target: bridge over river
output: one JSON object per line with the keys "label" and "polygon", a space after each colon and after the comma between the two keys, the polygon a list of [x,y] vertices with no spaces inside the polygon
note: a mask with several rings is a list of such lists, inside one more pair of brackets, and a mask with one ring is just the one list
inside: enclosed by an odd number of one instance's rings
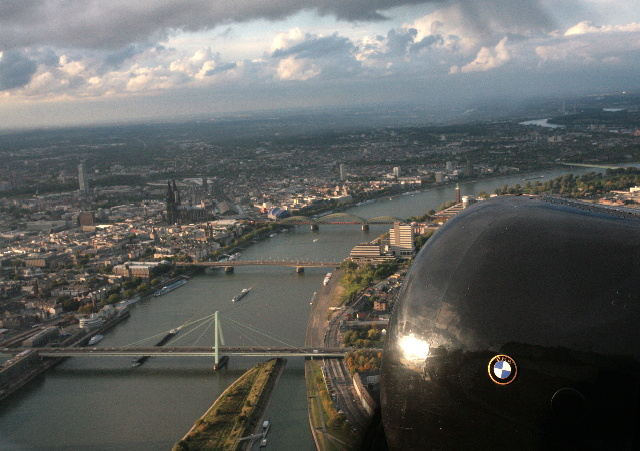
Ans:
{"label": "bridge over river", "polygon": [[[216,357],[215,347],[156,347],[116,347],[112,348],[90,347],[53,347],[31,348],[0,348],[0,356],[14,356],[22,352],[32,350],[37,352],[42,357],[140,357],[144,356],[163,357],[200,357],[205,356]],[[307,357],[330,358],[343,358],[347,352],[356,350],[360,348],[338,348],[276,347],[228,347],[220,346],[217,351],[220,356],[269,357]],[[383,349],[366,349],[381,352]]]}
{"label": "bridge over river", "polygon": [[182,263],[176,263],[177,266],[189,266],[212,267],[222,267],[228,272],[232,272],[234,267],[239,266],[280,266],[295,267],[296,271],[300,273],[304,271],[304,268],[321,267],[327,267],[336,268],[340,266],[341,262],[328,262],[306,261],[301,260],[289,261],[282,260],[282,261],[271,260],[255,261],[231,260],[233,261],[204,262]]}
{"label": "bridge over river", "polygon": [[397,217],[387,216],[381,216],[368,219],[364,218],[348,213],[339,212],[317,217],[293,216],[277,221],[281,224],[296,225],[310,225],[312,230],[318,230],[320,224],[331,225],[351,225],[356,224],[361,225],[363,230],[369,230],[369,225],[376,224],[386,224],[403,223],[406,221]]}

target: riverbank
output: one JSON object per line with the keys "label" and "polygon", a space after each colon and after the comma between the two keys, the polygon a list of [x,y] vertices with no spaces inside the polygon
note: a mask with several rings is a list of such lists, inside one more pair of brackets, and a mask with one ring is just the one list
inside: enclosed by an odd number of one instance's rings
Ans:
{"label": "riverbank", "polygon": [[285,359],[277,358],[258,364],[249,370],[224,391],[205,414],[196,422],[192,428],[174,447],[173,451],[187,450],[191,451],[208,450],[216,450],[233,451],[246,449],[252,440],[237,441],[252,434],[260,425],[274,389],[286,363]]}

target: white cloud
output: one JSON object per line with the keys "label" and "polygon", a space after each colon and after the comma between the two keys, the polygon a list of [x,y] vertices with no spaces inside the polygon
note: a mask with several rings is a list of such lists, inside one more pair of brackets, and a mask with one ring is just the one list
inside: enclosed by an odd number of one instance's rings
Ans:
{"label": "white cloud", "polygon": [[281,32],[276,35],[272,42],[271,49],[271,53],[272,53],[280,49],[286,49],[291,47],[304,41],[308,37],[299,27],[295,27],[287,32]]}
{"label": "white cloud", "polygon": [[492,50],[486,47],[482,47],[478,53],[474,61],[461,67],[460,72],[472,72],[487,71],[504,65],[511,57],[506,45],[507,39],[505,36]]}
{"label": "white cloud", "polygon": [[278,77],[282,80],[292,80],[303,81],[308,80],[317,76],[321,73],[321,70],[315,66],[309,59],[297,59],[290,55],[288,58],[280,60],[277,70]]}
{"label": "white cloud", "polygon": [[583,21],[565,31],[565,36],[599,33],[635,33],[640,32],[640,23],[634,23],[622,25],[614,25],[594,26],[591,21]]}

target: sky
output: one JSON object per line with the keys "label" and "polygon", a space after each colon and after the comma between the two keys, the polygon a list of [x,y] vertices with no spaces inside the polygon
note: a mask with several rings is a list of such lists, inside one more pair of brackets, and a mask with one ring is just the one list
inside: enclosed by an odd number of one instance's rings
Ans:
{"label": "sky", "polygon": [[640,5],[638,0],[276,0],[3,0],[0,4],[0,128],[23,128],[108,123],[289,108],[404,103],[445,107],[493,98],[517,100],[530,97],[632,91],[640,89]]}

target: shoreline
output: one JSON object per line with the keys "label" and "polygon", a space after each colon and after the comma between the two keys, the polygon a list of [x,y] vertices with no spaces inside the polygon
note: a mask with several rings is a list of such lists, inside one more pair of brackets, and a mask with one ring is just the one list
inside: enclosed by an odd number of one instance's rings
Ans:
{"label": "shoreline", "polygon": [[[214,402],[211,406],[194,424],[181,440],[174,445],[173,449],[208,450],[222,449],[227,450],[242,450],[249,449],[253,444],[255,438],[246,440],[238,441],[239,438],[250,436],[260,430],[264,416],[271,401],[274,391],[286,365],[286,359],[278,358],[260,363],[249,369],[225,390]],[[237,436],[236,440],[229,447],[228,438]],[[253,378],[250,385],[247,380]],[[239,392],[245,392],[244,396]]]}

